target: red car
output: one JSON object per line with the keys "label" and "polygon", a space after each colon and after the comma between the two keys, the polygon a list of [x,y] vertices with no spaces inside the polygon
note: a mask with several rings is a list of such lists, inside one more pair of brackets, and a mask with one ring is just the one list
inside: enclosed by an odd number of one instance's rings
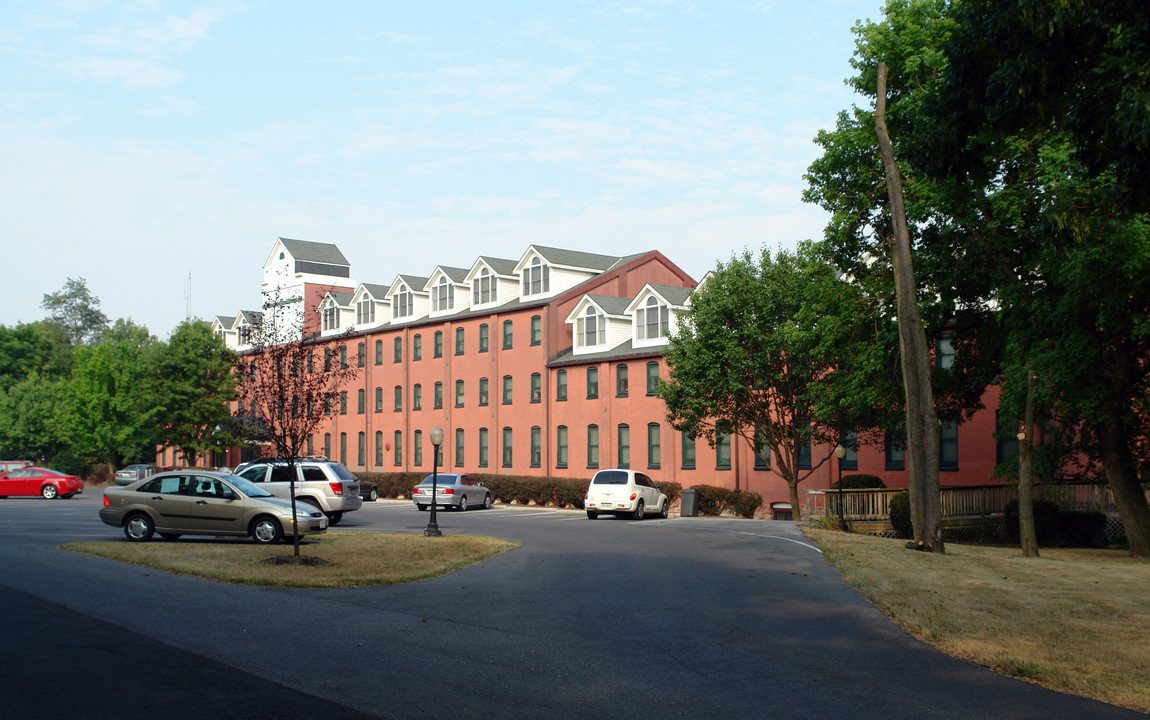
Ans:
{"label": "red car", "polygon": [[68,498],[83,492],[83,481],[78,477],[48,469],[35,467],[25,467],[0,474],[0,498],[11,496],[31,496],[40,495],[47,499],[53,499],[59,497]]}

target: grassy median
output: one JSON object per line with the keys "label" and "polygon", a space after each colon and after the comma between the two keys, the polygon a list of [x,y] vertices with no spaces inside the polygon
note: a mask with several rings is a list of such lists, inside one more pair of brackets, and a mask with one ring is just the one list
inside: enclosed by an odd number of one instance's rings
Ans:
{"label": "grassy median", "polygon": [[1040,558],[1024,558],[1016,548],[947,544],[945,556],[906,550],[902,541],[807,527],[804,531],[819,545],[827,558],[860,593],[880,608],[909,633],[947,653],[1050,688],[1146,712],[1150,710],[1150,562],[1130,558],[1125,551],[1042,548]]}
{"label": "grassy median", "polygon": [[293,563],[294,551],[291,545],[258,545],[246,539],[187,538],[174,541],[157,540],[146,543],[130,543],[125,541],[72,543],[61,546],[66,550],[104,557],[175,573],[231,583],[298,588],[332,588],[403,583],[436,577],[482,562],[520,544],[487,537],[455,535],[433,538],[416,535],[355,533],[340,532],[301,541],[300,554],[306,563]]}

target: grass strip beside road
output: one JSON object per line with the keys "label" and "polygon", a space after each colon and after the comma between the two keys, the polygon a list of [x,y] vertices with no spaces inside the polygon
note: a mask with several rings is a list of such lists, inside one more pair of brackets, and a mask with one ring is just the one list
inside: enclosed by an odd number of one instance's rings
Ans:
{"label": "grass strip beside road", "polygon": [[301,541],[300,555],[325,561],[319,564],[281,564],[276,561],[294,555],[292,545],[258,545],[246,539],[223,539],[201,538],[133,543],[124,541],[71,543],[61,546],[66,550],[98,556],[175,573],[231,583],[296,588],[334,588],[405,583],[436,577],[479,563],[513,548],[520,544],[487,537],[455,535],[433,538],[420,535],[349,533],[340,532]]}
{"label": "grass strip beside road", "polygon": [[1142,711],[1150,711],[1150,562],[1129,557],[1125,551],[1041,548],[1039,558],[1024,558],[1018,548],[947,544],[945,556],[903,549],[905,541],[806,527],[803,531],[819,545],[827,558],[856,589],[912,635],[949,654],[1046,687]]}

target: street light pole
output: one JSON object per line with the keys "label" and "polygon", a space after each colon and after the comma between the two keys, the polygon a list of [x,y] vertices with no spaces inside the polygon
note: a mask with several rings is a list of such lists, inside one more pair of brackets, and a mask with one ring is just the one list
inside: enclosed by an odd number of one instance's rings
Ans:
{"label": "street light pole", "polygon": [[443,535],[437,524],[437,516],[436,512],[437,504],[437,472],[439,448],[443,440],[443,432],[441,428],[437,427],[430,432],[430,440],[433,447],[433,480],[429,523],[424,533],[427,537],[439,537]]}
{"label": "street light pole", "polygon": [[842,461],[846,454],[846,450],[840,443],[834,450],[834,455],[837,461],[838,473],[838,492],[839,496],[838,511],[840,529],[844,532],[848,532],[849,528],[845,519],[844,510],[844,499],[842,477]]}

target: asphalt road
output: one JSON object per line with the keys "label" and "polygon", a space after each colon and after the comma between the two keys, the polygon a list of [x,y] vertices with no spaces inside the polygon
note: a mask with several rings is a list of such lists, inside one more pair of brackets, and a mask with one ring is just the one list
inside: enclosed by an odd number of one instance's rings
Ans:
{"label": "asphalt road", "polygon": [[[6,716],[17,718],[465,718],[1136,718],[1141,714],[1045,690],[945,656],[908,637],[846,585],[792,523],[698,518],[590,521],[580,512],[512,509],[439,513],[443,532],[488,535],[520,541],[524,546],[485,563],[435,580],[398,586],[334,590],[288,590],[244,587],[192,579],[61,551],[63,541],[124,539],[98,520],[99,490],[70,500],[0,499],[0,695]],[[421,533],[428,519],[407,503],[378,502],[349,515],[334,532],[359,531]]]}

